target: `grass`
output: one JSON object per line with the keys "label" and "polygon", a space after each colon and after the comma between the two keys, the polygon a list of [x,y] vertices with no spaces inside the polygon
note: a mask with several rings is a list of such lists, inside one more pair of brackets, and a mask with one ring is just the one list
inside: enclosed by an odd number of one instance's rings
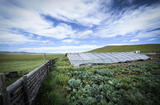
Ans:
{"label": "grass", "polygon": [[[43,64],[44,63],[43,56],[44,55],[0,55],[0,73],[7,73],[9,72],[16,71],[20,73],[27,73],[31,71],[35,68]],[[55,57],[59,57],[64,55],[47,55],[46,58],[47,60],[51,59]]]}
{"label": "grass", "polygon": [[[150,104],[156,105],[160,105],[160,59],[156,56],[156,60],[145,61],[141,61],[124,64],[102,65],[88,66],[84,66],[77,68],[73,67],[68,60],[64,55],[48,55],[46,59],[50,59],[54,57],[58,57],[53,67],[51,72],[42,85],[35,101],[35,105],[108,105],[106,104],[113,105],[152,105]],[[12,71],[17,71],[23,74],[28,72],[39,66],[43,63],[43,55],[4,55],[0,57],[0,72],[6,73]],[[7,78],[7,85],[10,84],[18,78]]]}
{"label": "grass", "polygon": [[160,60],[149,61],[141,64],[139,63],[130,63],[126,65],[117,64],[115,65],[106,65],[88,66],[84,66],[76,68],[71,65],[66,57],[60,57],[56,62],[51,72],[48,77],[44,82],[41,87],[37,98],[36,99],[35,105],[117,105],[152,105],[150,104],[156,105],[160,105]]}
{"label": "grass", "polygon": [[[14,78],[6,78],[6,82],[7,86],[14,82],[15,81],[22,76],[22,75],[27,73],[31,71],[37,67],[43,64],[44,63],[43,56],[44,55],[0,55],[0,73],[4,73],[13,72],[17,71],[19,75],[18,77]],[[56,57],[61,57],[65,55],[46,55],[46,59],[48,60]]]}
{"label": "grass", "polygon": [[143,45],[128,45],[114,46],[107,46],[100,48],[89,51],[90,52],[121,52],[134,51],[139,50],[143,53],[157,52],[158,54],[160,51],[160,44],[145,44]]}

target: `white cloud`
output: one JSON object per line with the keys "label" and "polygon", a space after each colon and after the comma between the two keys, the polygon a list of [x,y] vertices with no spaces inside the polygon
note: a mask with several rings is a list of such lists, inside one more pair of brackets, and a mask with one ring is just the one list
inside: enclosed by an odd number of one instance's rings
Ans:
{"label": "white cloud", "polygon": [[[71,26],[70,26],[66,24],[60,24],[55,27],[53,27],[51,23],[49,23],[42,19],[42,18],[37,12],[25,10],[26,9],[15,7],[11,7],[13,8],[7,8],[6,12],[11,15],[12,13],[13,15],[11,18],[12,19],[4,18],[0,17],[1,18],[0,25],[1,25],[0,28],[2,29],[6,29],[14,27],[15,28],[19,28],[31,33],[33,33],[42,36],[50,37],[54,38],[61,39],[68,37],[76,31],[72,30]],[[16,12],[16,17],[12,12],[14,11],[15,14]]]}
{"label": "white cloud", "polygon": [[41,30],[39,33],[39,35],[42,35],[55,38],[60,39],[68,38],[69,37],[76,32],[73,30],[72,30],[71,26],[70,26],[66,24],[60,24],[58,25],[55,27],[54,27],[47,29]]}
{"label": "white cloud", "polygon": [[87,30],[85,31],[78,32],[76,33],[71,35],[71,38],[76,38],[85,39],[92,35],[93,33],[93,31],[91,30]]}
{"label": "white cloud", "polygon": [[43,1],[39,2],[38,0],[30,1],[23,1],[18,0],[14,1],[16,2],[21,5],[22,5],[23,8],[13,5],[6,4],[0,6],[0,13],[2,14],[0,17],[0,34],[3,28],[3,31],[6,31],[6,29],[15,28],[22,29],[27,32],[35,34],[42,36],[55,38],[58,39],[71,38],[69,37],[80,38],[87,38],[91,33],[92,35],[92,30],[87,30],[83,32],[84,31],[73,30],[71,26],[64,23],[58,24],[57,26],[53,26],[53,23],[50,23],[40,16],[40,14],[45,14],[56,17],[56,18],[71,22],[73,22],[84,25],[90,26],[94,25],[98,25],[104,16],[100,16],[103,15],[97,11],[98,5],[97,1],[93,2],[86,3],[86,1],[76,0],[78,1],[70,0],[66,1],[62,0],[57,1],[53,0],[49,0],[44,2]]}
{"label": "white cloud", "polygon": [[[143,6],[137,9],[133,10],[132,8],[130,9],[126,9],[124,13],[121,13],[120,18],[118,19],[114,19],[118,15],[113,15],[109,12],[103,13],[105,12],[100,11],[101,5],[99,0],[92,1],[80,0],[57,0],[59,1],[51,0],[43,1],[39,2],[39,0],[29,0],[25,1],[19,0],[15,0],[21,7],[16,6],[7,4],[1,5],[0,9],[0,13],[3,13],[0,17],[1,21],[0,22],[0,28],[10,28],[14,27],[16,28],[20,28],[28,32],[36,34],[43,36],[61,39],[73,37],[74,38],[86,38],[90,35],[101,37],[114,37],[118,35],[125,35],[130,33],[134,34],[135,32],[153,28],[159,26],[160,24],[159,19],[160,15],[159,10],[160,12],[160,7],[158,6],[151,7]],[[53,24],[46,21],[39,15],[42,14],[46,14],[65,21],[76,23],[88,26],[98,25],[96,29],[93,33],[92,30],[87,30],[83,32],[75,30],[73,30],[71,26],[68,25],[63,23],[53,27]],[[111,1],[107,1],[108,5],[111,4]],[[7,16],[8,18],[4,18],[3,16]]]}
{"label": "white cloud", "polygon": [[34,43],[35,44],[36,43],[40,45],[51,44],[49,45],[54,45],[54,42],[53,41],[45,40],[36,39],[32,39],[32,37],[29,37],[21,34],[17,34],[5,32],[4,32],[0,34],[0,44],[10,44],[8,45],[16,44],[16,45],[28,43],[33,44]]}
{"label": "white cloud", "polygon": [[97,48],[101,47],[102,46],[92,45],[82,45],[78,46],[62,46],[50,47],[46,47],[32,48],[20,48],[19,51],[32,52],[41,52],[56,53],[62,53],[77,52],[83,52],[91,50]]}
{"label": "white cloud", "polygon": [[75,44],[81,43],[79,41],[72,39],[66,39],[61,41],[64,43],[77,43]]}
{"label": "white cloud", "polygon": [[110,16],[107,20],[104,21],[104,25],[102,22],[101,26],[100,24],[96,30],[94,35],[99,37],[114,37],[118,35],[120,35],[124,36],[128,34],[130,35],[135,34],[136,37],[136,32],[140,31],[143,32],[147,30],[150,30],[156,28],[160,26],[160,8],[159,6],[149,7],[143,6],[139,8],[134,10],[130,9],[131,10],[126,10],[122,15],[121,13],[121,18],[115,20],[114,17],[112,20]]}
{"label": "white cloud", "polygon": [[152,38],[147,41],[153,41],[157,39],[158,38]]}
{"label": "white cloud", "polygon": [[[50,37],[51,39],[56,38],[58,41],[57,47],[59,42],[68,43],[80,43],[78,39],[88,38],[91,37],[95,38],[99,37],[106,38],[111,37],[115,37],[118,35],[124,36],[128,35],[133,38],[133,40],[129,40],[132,42],[138,41],[134,39],[146,38],[151,38],[159,35],[160,31],[147,32],[148,30],[152,30],[160,26],[160,6],[143,6],[133,10],[133,8],[126,8],[119,15],[112,13],[114,11],[108,11],[111,4],[112,0],[108,0],[106,5],[104,7],[100,4],[101,0],[93,0],[95,1],[87,0],[47,0],[43,1],[35,0],[14,0],[15,5],[6,0],[0,0],[0,34],[1,40],[0,38],[1,44],[13,44],[31,42],[41,42],[42,44],[55,43],[48,40],[43,39],[43,41],[40,40],[41,36]],[[81,31],[81,27],[76,27],[72,28],[70,25],[63,23],[56,25],[53,22],[51,23],[42,18],[41,14],[51,16],[57,19],[69,22],[87,26],[84,30],[86,31]],[[21,29],[31,34],[31,35],[12,34],[10,28],[16,28]],[[38,40],[33,40],[32,34],[37,34],[39,36]],[[128,0],[128,2],[132,3],[132,0]],[[104,9],[108,9],[104,14]],[[13,39],[14,36],[18,39]],[[2,33],[7,32],[5,35]],[[77,30],[74,28],[78,28]]]}
{"label": "white cloud", "polygon": [[23,35],[16,34],[12,34],[4,33],[0,35],[0,44],[23,44],[27,42],[35,42],[35,40],[30,39]]}
{"label": "white cloud", "polygon": [[93,33],[92,30],[88,30],[80,33],[78,33],[78,37],[81,38],[86,38],[90,36],[88,35],[91,35]]}
{"label": "white cloud", "polygon": [[[39,0],[31,0],[23,1],[19,0],[17,1],[26,8],[28,9],[28,8],[33,11],[38,10],[38,12],[47,14],[56,18],[67,21],[74,22],[84,25],[89,26],[96,25],[94,24],[98,25],[104,17],[104,14],[98,11],[99,7],[99,0],[90,1],[84,0],[50,0],[40,1],[39,3]],[[37,4],[38,3],[38,6]]]}
{"label": "white cloud", "polygon": [[158,36],[160,35],[160,30],[156,30],[154,31],[149,32],[143,31],[142,31],[137,34],[138,35],[134,37],[136,38],[149,38],[153,37]]}
{"label": "white cloud", "polygon": [[131,39],[130,42],[138,42],[140,40],[138,39]]}

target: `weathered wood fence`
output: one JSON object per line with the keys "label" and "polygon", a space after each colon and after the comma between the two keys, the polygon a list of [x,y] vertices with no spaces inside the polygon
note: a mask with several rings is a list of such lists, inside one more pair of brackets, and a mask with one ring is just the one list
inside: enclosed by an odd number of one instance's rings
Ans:
{"label": "weathered wood fence", "polygon": [[31,105],[36,96],[41,85],[41,84],[45,78],[48,74],[51,69],[51,66],[54,64],[55,60],[56,59],[52,59],[50,60],[44,64],[30,72],[19,79],[18,80],[7,87],[6,88],[5,81],[5,76],[4,74],[0,74],[0,105]]}

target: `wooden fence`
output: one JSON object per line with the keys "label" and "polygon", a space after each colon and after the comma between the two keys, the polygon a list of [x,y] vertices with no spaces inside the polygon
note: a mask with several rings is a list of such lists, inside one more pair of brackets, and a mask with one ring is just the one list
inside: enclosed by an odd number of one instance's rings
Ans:
{"label": "wooden fence", "polygon": [[51,68],[51,67],[54,63],[55,59],[52,59],[50,60],[44,64],[30,72],[19,79],[15,82],[10,85],[11,86],[6,87],[5,82],[5,78],[4,74],[0,74],[0,105],[31,105],[36,96],[41,85],[41,84],[45,78],[48,74]]}

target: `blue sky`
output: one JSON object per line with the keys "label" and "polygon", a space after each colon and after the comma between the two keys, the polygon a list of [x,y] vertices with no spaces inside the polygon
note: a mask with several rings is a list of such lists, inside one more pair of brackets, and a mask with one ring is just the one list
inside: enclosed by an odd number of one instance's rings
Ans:
{"label": "blue sky", "polygon": [[156,43],[160,43],[160,0],[42,0],[0,0],[0,51],[23,51],[27,52],[48,53],[56,53],[77,52],[81,52],[86,51],[108,45],[124,45],[141,44]]}

